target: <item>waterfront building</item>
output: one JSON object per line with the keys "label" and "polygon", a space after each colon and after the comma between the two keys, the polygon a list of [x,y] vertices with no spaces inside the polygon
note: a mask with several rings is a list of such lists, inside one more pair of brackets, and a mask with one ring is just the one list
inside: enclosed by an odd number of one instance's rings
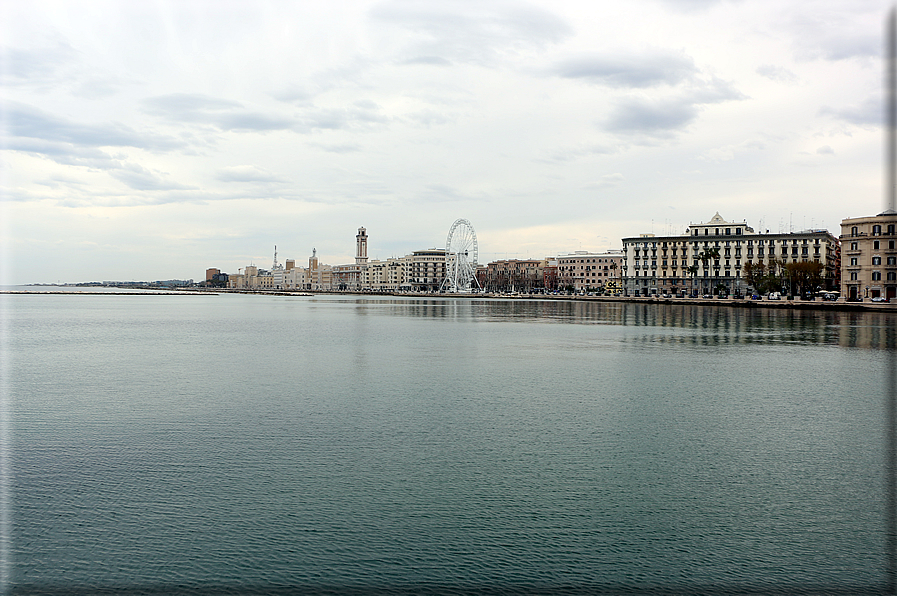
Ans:
{"label": "waterfront building", "polygon": [[558,278],[558,262],[556,258],[550,257],[546,257],[542,268],[543,278],[543,286],[547,292],[557,290],[558,286],[557,280]]}
{"label": "waterfront building", "polygon": [[205,280],[208,282],[213,280],[214,276],[220,274],[221,272],[219,269],[215,268],[210,268],[205,271],[207,272],[206,273]]}
{"label": "waterfront building", "polygon": [[600,253],[594,253],[586,251],[577,251],[572,254],[557,256],[557,287],[561,289],[571,289],[578,292],[584,291],[601,290],[606,282],[620,277],[624,258],[623,250],[610,250]]}
{"label": "waterfront building", "polygon": [[306,268],[300,267],[296,267],[294,261],[288,259],[284,277],[284,283],[285,289],[292,290],[301,290],[307,288],[307,272]]}
{"label": "waterfront building", "polygon": [[483,275],[477,279],[485,292],[523,292],[527,293],[544,288],[544,282],[543,269],[545,264],[544,260],[531,259],[523,260],[512,259],[496,261],[487,264],[483,271]]}
{"label": "waterfront building", "polygon": [[368,239],[365,227],[360,227],[356,236],[356,251],[354,264],[332,266],[332,279],[333,289],[340,290],[355,290],[370,289],[370,280],[367,271],[368,267],[367,246]]}
{"label": "waterfront building", "polygon": [[439,290],[446,275],[446,250],[434,248],[426,250],[414,251],[410,257],[410,286],[413,291],[422,292],[435,292]]}
{"label": "waterfront building", "polygon": [[219,287],[226,287],[229,280],[228,274],[224,273],[217,273],[212,276],[211,280],[209,280],[205,283]]}
{"label": "waterfront building", "polygon": [[830,285],[837,276],[837,262],[840,241],[827,231],[819,229],[773,234],[754,231],[746,222],[726,221],[717,212],[709,222],[691,223],[683,235],[661,236],[646,234],[623,239],[623,287],[626,295],[639,296],[674,294],[689,291],[699,294],[711,294],[722,288],[726,293],[743,294],[749,287],[742,277],[746,263],[781,264],[808,262],[821,262],[824,278],[823,285]]}
{"label": "waterfront building", "polygon": [[391,257],[385,261],[377,260],[370,260],[362,271],[362,287],[366,290],[382,292],[409,290],[410,286],[406,281],[410,276],[410,262],[407,257]]}
{"label": "waterfront building", "polygon": [[332,266],[320,263],[316,253],[316,249],[313,248],[313,254],[309,259],[309,263],[306,275],[306,279],[305,290],[324,291],[332,289]]}
{"label": "waterfront building", "polygon": [[897,253],[895,229],[897,225],[897,212],[889,209],[875,216],[844,219],[841,223],[841,233],[840,238],[842,247],[841,268],[841,286],[842,296],[852,300],[878,298],[897,299]]}
{"label": "waterfront building", "polygon": [[285,273],[283,265],[278,263],[277,256],[277,250],[275,245],[274,250],[274,256],[272,268],[270,272],[270,278],[271,276],[270,285],[271,289],[277,289],[275,290],[285,289],[284,280],[284,273]]}
{"label": "waterfront building", "polygon": [[228,288],[235,289],[256,289],[257,285],[258,269],[255,265],[251,265],[244,268],[240,268],[236,274],[229,276],[228,284]]}
{"label": "waterfront building", "polygon": [[362,289],[361,281],[362,275],[360,267],[355,264],[349,264],[345,265],[336,265],[331,268],[332,289],[345,291],[346,290],[358,290]]}

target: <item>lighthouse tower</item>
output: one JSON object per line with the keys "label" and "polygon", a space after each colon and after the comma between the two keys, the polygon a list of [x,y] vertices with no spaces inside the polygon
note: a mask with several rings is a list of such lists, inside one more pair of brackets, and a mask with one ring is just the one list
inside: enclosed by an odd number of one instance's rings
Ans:
{"label": "lighthouse tower", "polygon": [[367,265],[367,244],[368,238],[366,234],[366,229],[363,227],[359,227],[356,239],[356,254],[355,259],[356,265]]}

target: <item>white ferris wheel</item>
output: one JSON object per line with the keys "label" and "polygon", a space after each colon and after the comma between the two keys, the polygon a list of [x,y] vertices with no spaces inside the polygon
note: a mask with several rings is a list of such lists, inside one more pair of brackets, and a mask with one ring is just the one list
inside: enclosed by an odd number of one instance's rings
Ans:
{"label": "white ferris wheel", "polygon": [[466,219],[457,219],[449,230],[446,243],[446,277],[442,285],[441,290],[452,293],[468,293],[474,288],[479,288],[479,284],[476,278],[478,247],[476,235],[472,224]]}

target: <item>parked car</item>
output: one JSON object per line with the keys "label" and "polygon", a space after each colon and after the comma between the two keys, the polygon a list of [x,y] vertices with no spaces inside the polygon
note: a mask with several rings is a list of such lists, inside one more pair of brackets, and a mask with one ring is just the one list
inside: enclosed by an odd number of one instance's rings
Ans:
{"label": "parked car", "polygon": [[889,302],[889,300],[888,299],[884,297],[878,296],[879,297],[875,297],[871,298],[871,301],[874,302]]}
{"label": "parked car", "polygon": [[777,292],[770,292],[767,297],[768,300],[781,300],[781,293]]}
{"label": "parked car", "polygon": [[762,299],[760,295],[758,294],[753,294],[751,297],[752,300],[760,300]]}

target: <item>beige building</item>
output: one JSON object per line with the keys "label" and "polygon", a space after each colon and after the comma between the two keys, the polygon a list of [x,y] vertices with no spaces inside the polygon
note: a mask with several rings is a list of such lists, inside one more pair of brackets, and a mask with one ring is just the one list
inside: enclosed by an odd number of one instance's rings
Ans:
{"label": "beige building", "polygon": [[895,229],[897,225],[897,212],[889,209],[875,216],[844,219],[841,224],[841,286],[842,296],[850,300],[881,298],[892,299],[897,298],[897,253]]}
{"label": "beige building", "polygon": [[586,251],[578,251],[574,253],[557,257],[557,287],[562,290],[572,287],[575,292],[597,290],[601,289],[608,280],[620,279],[624,257],[623,251],[615,250],[610,250],[602,253],[593,253]]}
{"label": "beige building", "polygon": [[485,292],[531,292],[535,290],[542,290],[544,286],[543,270],[546,262],[545,260],[531,259],[522,260],[513,259],[495,261],[488,263],[485,268],[478,276],[478,280]]}
{"label": "beige building", "polygon": [[239,269],[238,273],[230,276],[228,282],[228,288],[237,289],[256,289],[258,285],[257,278],[258,278],[259,270],[257,266],[251,265],[244,268]]}
{"label": "beige building", "polygon": [[439,290],[446,275],[446,249],[433,249],[414,251],[410,257],[410,275],[409,284],[414,292],[435,292]]}
{"label": "beige building", "polygon": [[[693,291],[698,294],[712,293],[722,285],[728,293],[743,294],[749,289],[742,276],[745,263],[796,262],[816,261],[823,264],[825,273],[830,278],[836,276],[840,242],[826,230],[809,230],[776,234],[755,232],[746,222],[726,221],[717,213],[707,222],[691,223],[684,234],[673,236],[658,236],[647,234],[623,239],[623,287],[626,295],[643,296],[671,294]],[[703,252],[714,249],[719,251],[719,258],[704,260],[699,258]]]}
{"label": "beige building", "polygon": [[391,257],[385,261],[377,260],[370,260],[361,271],[362,279],[362,286],[365,290],[390,292],[410,290],[410,280],[411,260],[407,257]]}
{"label": "beige building", "polygon": [[321,264],[316,254],[316,249],[313,249],[313,253],[309,260],[309,264],[306,272],[305,289],[315,291],[326,291],[332,289],[332,267],[329,265]]}

